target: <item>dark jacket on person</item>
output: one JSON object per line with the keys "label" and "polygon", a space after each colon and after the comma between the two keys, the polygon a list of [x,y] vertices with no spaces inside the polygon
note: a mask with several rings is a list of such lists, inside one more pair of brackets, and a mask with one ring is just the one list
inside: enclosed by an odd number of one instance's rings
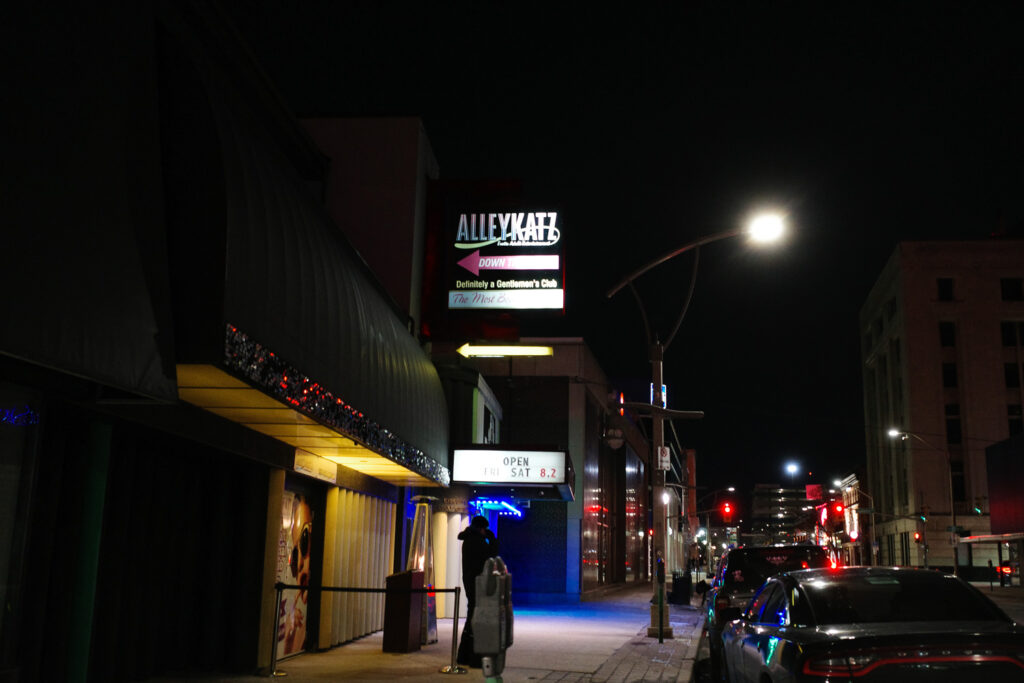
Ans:
{"label": "dark jacket on person", "polygon": [[462,560],[463,582],[468,598],[475,598],[475,579],[482,572],[487,559],[498,555],[498,541],[494,534],[488,529],[481,529],[473,527],[467,527],[458,534],[458,539],[462,541]]}

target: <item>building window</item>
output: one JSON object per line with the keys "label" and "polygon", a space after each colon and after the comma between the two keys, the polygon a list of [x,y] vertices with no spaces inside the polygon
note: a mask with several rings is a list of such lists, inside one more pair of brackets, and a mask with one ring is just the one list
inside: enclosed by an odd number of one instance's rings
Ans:
{"label": "building window", "polygon": [[953,278],[937,278],[937,292],[939,301],[953,301]]}
{"label": "building window", "polygon": [[1020,301],[1024,300],[1024,280],[1021,278],[1001,278],[1001,290],[1002,300],[1007,301]]}
{"label": "building window", "polygon": [[945,404],[946,430],[946,440],[948,445],[958,445],[962,443],[962,437],[960,411],[959,404]]}
{"label": "building window", "polygon": [[1024,414],[1022,414],[1022,406],[1019,404],[1010,404],[1008,407],[1008,419],[1009,435],[1012,436],[1021,433],[1024,429]]}
{"label": "building window", "polygon": [[957,388],[957,368],[956,363],[942,363],[942,382],[944,388]]}
{"label": "building window", "polygon": [[1020,380],[1019,367],[1017,363],[1004,363],[1004,369],[1006,388],[1020,388]]}
{"label": "building window", "polygon": [[940,345],[943,347],[955,347],[955,326],[953,322],[939,322],[939,331]]}
{"label": "building window", "polygon": [[1002,344],[1005,347],[1014,347],[1018,346],[1021,337],[1020,333],[1024,327],[1024,323],[1020,323],[1015,321],[1002,321],[1000,325]]}

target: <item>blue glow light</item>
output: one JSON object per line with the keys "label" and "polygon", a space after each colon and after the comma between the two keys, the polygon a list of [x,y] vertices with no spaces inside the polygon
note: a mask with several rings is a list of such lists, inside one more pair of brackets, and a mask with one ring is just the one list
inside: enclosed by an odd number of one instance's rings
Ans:
{"label": "blue glow light", "polygon": [[17,426],[25,426],[38,424],[40,420],[39,414],[34,411],[26,405],[22,408],[0,408],[0,424],[7,424]]}
{"label": "blue glow light", "polygon": [[469,504],[476,514],[482,514],[486,511],[491,511],[495,512],[500,516],[507,516],[511,517],[522,518],[523,512],[515,506],[512,501],[504,499],[477,498],[469,501]]}

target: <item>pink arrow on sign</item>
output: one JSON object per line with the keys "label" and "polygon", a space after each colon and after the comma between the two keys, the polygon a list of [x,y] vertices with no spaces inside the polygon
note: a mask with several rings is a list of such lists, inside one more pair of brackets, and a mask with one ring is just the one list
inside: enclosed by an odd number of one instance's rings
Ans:
{"label": "pink arrow on sign", "polygon": [[478,250],[458,261],[458,265],[462,267],[475,275],[479,275],[479,270],[557,270],[559,266],[559,255],[515,255],[481,256]]}

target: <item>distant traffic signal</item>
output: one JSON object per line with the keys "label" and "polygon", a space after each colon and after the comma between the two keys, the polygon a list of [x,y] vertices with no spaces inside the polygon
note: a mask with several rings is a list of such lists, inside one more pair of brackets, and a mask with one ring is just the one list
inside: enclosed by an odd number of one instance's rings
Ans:
{"label": "distant traffic signal", "polygon": [[730,502],[724,502],[721,510],[722,518],[724,523],[730,523],[732,519],[733,510]]}
{"label": "distant traffic signal", "polygon": [[913,535],[914,539],[914,542],[919,544],[922,540],[922,536],[920,532],[916,531],[915,531]]}
{"label": "distant traffic signal", "polygon": [[829,504],[830,515],[829,524],[832,533],[840,533],[845,531],[845,522],[844,507],[841,502],[836,501]]}

